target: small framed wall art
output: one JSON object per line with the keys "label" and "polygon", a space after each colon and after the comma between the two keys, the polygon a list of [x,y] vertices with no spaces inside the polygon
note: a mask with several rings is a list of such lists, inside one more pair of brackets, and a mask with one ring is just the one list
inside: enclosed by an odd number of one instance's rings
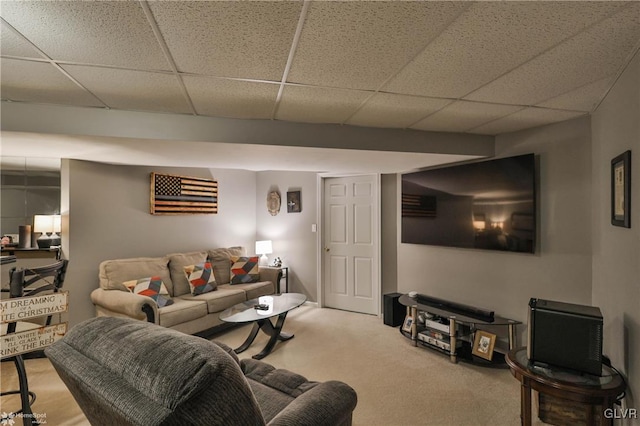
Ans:
{"label": "small framed wall art", "polygon": [[487,332],[482,330],[477,330],[475,333],[474,343],[473,345],[472,354],[485,359],[491,361],[496,339],[496,335]]}
{"label": "small framed wall art", "polygon": [[288,191],[287,194],[287,213],[297,213],[301,212],[301,191]]}
{"label": "small framed wall art", "polygon": [[631,227],[630,219],[631,197],[631,151],[628,150],[616,157],[611,162],[611,225],[629,228]]}

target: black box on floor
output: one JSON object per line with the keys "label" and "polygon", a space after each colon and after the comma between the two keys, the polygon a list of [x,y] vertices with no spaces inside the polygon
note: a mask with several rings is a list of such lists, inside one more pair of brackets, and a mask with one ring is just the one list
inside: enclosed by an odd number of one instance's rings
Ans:
{"label": "black box on floor", "polygon": [[404,320],[406,311],[406,307],[400,304],[398,300],[402,293],[390,293],[384,295],[384,324],[394,327],[398,326],[402,324]]}

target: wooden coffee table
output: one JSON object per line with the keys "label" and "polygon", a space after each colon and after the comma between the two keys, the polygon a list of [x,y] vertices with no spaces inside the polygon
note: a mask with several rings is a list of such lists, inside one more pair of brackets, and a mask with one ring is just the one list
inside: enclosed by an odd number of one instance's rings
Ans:
{"label": "wooden coffee table", "polygon": [[[240,303],[222,312],[219,317],[222,321],[230,323],[245,323],[254,322],[253,328],[244,343],[234,350],[237,354],[246,350],[254,342],[259,330],[270,336],[269,341],[261,352],[253,356],[254,359],[262,359],[270,353],[278,340],[285,341],[294,337],[294,335],[282,332],[286,316],[289,311],[296,308],[301,305],[306,301],[306,295],[295,293],[283,293],[285,294],[273,295],[273,308],[267,313],[254,308],[258,303],[258,299],[254,299]],[[275,325],[271,322],[270,318],[278,316]]]}

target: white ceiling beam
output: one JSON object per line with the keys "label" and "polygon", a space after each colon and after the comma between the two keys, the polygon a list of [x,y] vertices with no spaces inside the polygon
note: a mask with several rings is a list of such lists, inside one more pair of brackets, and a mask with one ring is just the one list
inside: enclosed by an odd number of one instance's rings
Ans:
{"label": "white ceiling beam", "polygon": [[343,125],[296,123],[270,120],[248,120],[159,113],[125,111],[2,101],[1,109],[1,129],[5,131],[88,136],[227,143],[367,150],[375,151],[430,153],[494,156],[494,136],[408,130],[372,128]]}

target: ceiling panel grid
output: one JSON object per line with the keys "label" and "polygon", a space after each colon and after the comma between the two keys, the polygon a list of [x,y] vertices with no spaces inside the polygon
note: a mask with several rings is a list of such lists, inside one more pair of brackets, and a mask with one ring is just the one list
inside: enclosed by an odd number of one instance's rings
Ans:
{"label": "ceiling panel grid", "polygon": [[501,134],[592,113],[640,46],[640,1],[479,2],[451,1],[210,1],[67,1],[1,2],[1,95],[3,100],[234,118],[338,124],[379,128],[407,128],[426,131]]}

